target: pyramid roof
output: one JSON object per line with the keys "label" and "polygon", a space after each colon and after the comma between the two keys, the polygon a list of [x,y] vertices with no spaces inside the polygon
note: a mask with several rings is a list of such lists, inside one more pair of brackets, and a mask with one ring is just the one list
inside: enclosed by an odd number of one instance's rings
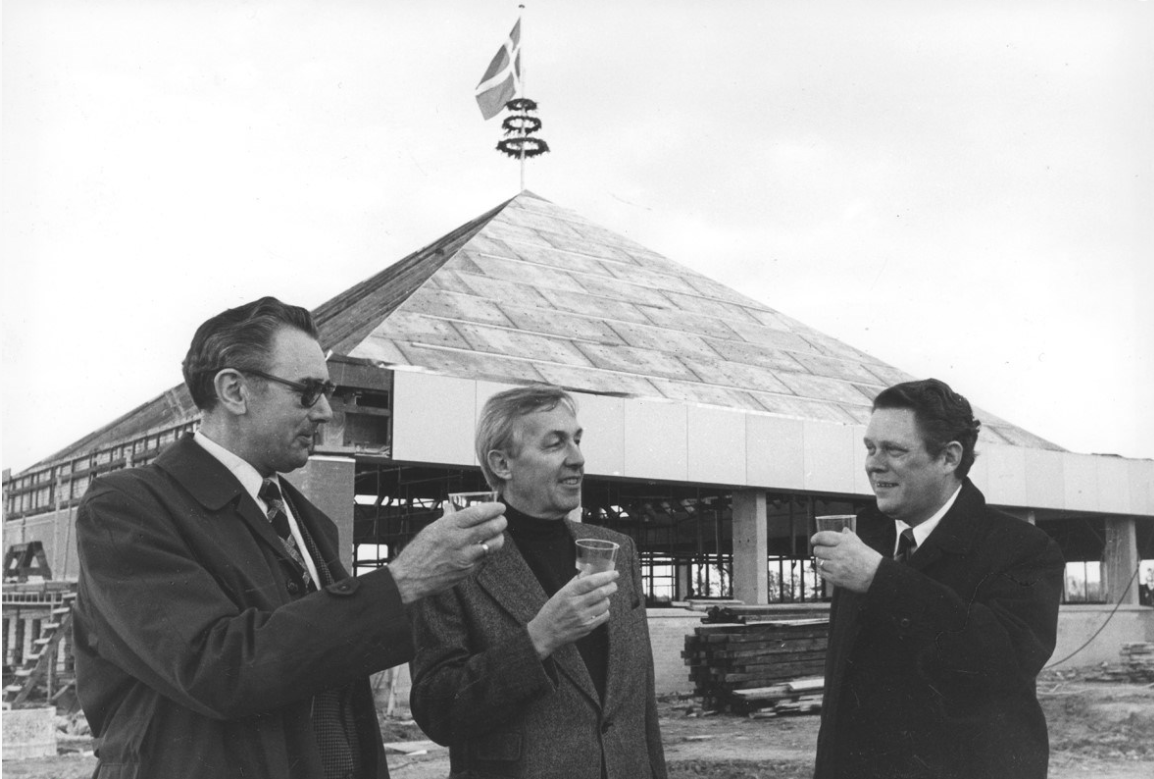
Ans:
{"label": "pyramid roof", "polygon": [[[323,345],[339,354],[388,366],[501,382],[547,382],[580,392],[669,399],[842,424],[865,424],[873,397],[883,388],[914,377],[531,192],[527,191],[320,306],[315,313]],[[985,441],[1055,450],[1059,447],[997,417],[981,411]]]}
{"label": "pyramid roof", "polygon": [[[580,392],[673,400],[833,423],[865,424],[873,398],[882,388],[914,377],[527,190],[317,307],[313,313],[324,347],[339,355],[399,370],[409,369],[506,383],[547,382]],[[118,439],[194,418],[197,412],[182,384],[57,453],[50,460],[73,456]],[[976,409],[986,442],[1062,451],[1060,447],[991,414]]]}

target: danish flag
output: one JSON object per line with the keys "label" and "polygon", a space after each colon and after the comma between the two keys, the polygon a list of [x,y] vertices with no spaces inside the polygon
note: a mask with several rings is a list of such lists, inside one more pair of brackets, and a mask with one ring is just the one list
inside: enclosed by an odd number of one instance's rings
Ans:
{"label": "danish flag", "polygon": [[520,89],[521,74],[520,51],[520,19],[518,19],[509,36],[492,60],[476,89],[476,98],[484,119],[488,120],[500,113],[506,102],[514,98]]}

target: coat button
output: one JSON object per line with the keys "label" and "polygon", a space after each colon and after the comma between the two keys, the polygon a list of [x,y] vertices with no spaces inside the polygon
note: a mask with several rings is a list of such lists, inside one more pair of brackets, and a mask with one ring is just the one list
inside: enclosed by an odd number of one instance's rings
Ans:
{"label": "coat button", "polygon": [[909,628],[912,624],[910,618],[902,618],[899,622],[899,626],[904,629],[905,628]]}
{"label": "coat button", "polygon": [[287,589],[290,594],[295,595],[299,592],[300,588],[296,581],[290,581],[287,585]]}
{"label": "coat button", "polygon": [[601,733],[604,735],[608,733],[612,729],[613,725],[612,721],[608,720],[603,722],[601,728]]}

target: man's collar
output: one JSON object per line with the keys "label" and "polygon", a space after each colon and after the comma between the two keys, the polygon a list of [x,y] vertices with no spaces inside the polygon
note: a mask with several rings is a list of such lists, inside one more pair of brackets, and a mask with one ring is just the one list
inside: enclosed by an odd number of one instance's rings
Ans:
{"label": "man's collar", "polygon": [[[913,536],[918,547],[922,546],[926,540],[954,504],[961,490],[961,483],[943,505],[928,519],[913,528]],[[894,520],[898,536],[904,530],[910,527],[906,522],[899,520]]]}
{"label": "man's collar", "polygon": [[233,473],[247,492],[261,505],[258,495],[263,479],[258,471],[248,462],[210,438],[198,429],[194,434],[194,440]]}

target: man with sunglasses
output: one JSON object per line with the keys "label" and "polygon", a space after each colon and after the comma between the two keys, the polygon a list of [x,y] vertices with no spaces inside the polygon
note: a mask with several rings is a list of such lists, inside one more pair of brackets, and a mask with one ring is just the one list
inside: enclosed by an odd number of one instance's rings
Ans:
{"label": "man with sunglasses", "polygon": [[388,776],[368,676],[409,660],[413,651],[406,606],[464,580],[485,556],[503,545],[501,504],[482,504],[441,518],[416,536],[387,568],[351,579],[340,563],[338,532],[333,522],[279,475],[305,465],[317,427],[330,420],[333,386],[311,317],[305,309],[266,297],[215,316],[198,329],[184,363],[184,378],[203,417],[198,432],[175,443],[147,466],[115,472],[93,482],[80,507],[76,521],[80,568],[74,635],[78,694],[96,739],[99,777],[291,777],[295,779],[357,779]]}

